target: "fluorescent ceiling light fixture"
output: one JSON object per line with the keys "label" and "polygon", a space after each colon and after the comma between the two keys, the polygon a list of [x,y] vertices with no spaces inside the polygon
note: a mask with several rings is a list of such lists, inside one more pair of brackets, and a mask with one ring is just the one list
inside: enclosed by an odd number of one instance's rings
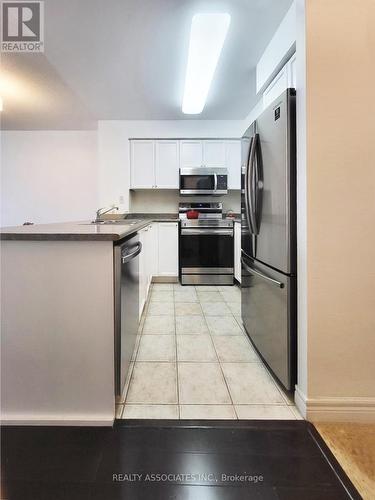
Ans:
{"label": "fluorescent ceiling light fixture", "polygon": [[202,112],[220,55],[228,30],[230,23],[230,15],[227,13],[201,13],[193,16],[191,27],[188,59],[182,110],[186,114],[198,114]]}

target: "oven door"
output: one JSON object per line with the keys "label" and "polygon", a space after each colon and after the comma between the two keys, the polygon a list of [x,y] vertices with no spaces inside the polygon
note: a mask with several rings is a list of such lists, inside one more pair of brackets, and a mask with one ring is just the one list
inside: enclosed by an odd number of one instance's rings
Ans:
{"label": "oven door", "polygon": [[182,228],[180,239],[180,272],[182,284],[233,284],[234,251],[233,232],[233,228]]}

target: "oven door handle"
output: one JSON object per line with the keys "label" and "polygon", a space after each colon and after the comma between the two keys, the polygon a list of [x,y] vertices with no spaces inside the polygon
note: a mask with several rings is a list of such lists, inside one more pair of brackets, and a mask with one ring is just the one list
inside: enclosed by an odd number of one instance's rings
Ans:
{"label": "oven door handle", "polygon": [[214,191],[217,191],[218,183],[217,175],[215,172],[214,177]]}
{"label": "oven door handle", "polygon": [[195,229],[181,229],[181,235],[185,236],[188,235],[224,235],[233,236],[233,229],[218,229],[214,228],[210,229],[211,228],[201,229],[197,229],[193,228]]}

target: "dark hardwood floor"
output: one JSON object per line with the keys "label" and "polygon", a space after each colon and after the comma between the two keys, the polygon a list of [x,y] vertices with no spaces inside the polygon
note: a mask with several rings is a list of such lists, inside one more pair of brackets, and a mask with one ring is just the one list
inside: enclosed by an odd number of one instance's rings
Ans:
{"label": "dark hardwood floor", "polygon": [[339,500],[361,498],[312,425],[303,421],[144,421],[116,421],[114,428],[40,427],[2,427],[2,500],[118,500],[122,499],[159,500],[247,500],[251,499],[272,500]]}

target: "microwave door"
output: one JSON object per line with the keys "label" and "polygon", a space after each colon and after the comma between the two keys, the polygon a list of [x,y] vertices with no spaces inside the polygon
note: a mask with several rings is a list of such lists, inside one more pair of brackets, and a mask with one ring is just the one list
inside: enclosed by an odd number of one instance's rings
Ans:
{"label": "microwave door", "polygon": [[201,168],[191,168],[185,167],[180,170],[180,193],[187,195],[199,194],[206,195],[218,195],[227,194],[227,178],[228,176],[227,169],[219,168],[211,168],[207,167]]}
{"label": "microwave door", "polygon": [[208,174],[204,175],[200,174],[181,174],[180,181],[180,192],[183,194],[213,194],[215,191],[215,178],[214,174]]}

